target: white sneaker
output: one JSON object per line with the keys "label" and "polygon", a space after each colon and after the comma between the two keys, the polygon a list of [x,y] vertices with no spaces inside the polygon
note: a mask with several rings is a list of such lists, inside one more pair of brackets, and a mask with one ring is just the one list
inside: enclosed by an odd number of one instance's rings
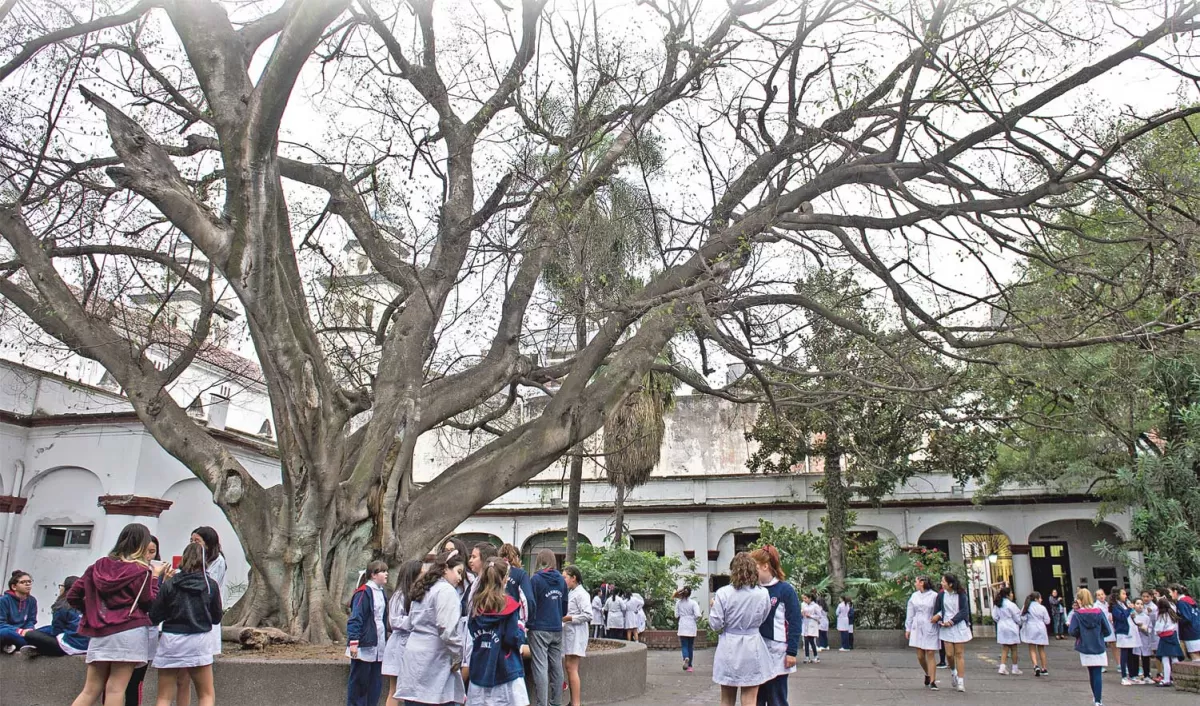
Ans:
{"label": "white sneaker", "polygon": [[1134,681],[1128,678],[1122,678],[1120,684],[1123,686],[1130,686],[1134,685]]}
{"label": "white sneaker", "polygon": [[8,644],[3,646],[2,650],[4,654],[8,654],[11,655],[17,651],[17,647],[13,644]]}
{"label": "white sneaker", "polygon": [[959,678],[958,682],[956,687],[958,692],[965,693],[965,679]]}
{"label": "white sneaker", "polygon": [[1022,675],[1023,673],[1018,667],[1014,665],[1012,668],[1010,673],[1013,675]]}
{"label": "white sneaker", "polygon": [[1008,669],[1006,665],[1002,664],[1001,663],[998,670],[998,674],[1003,675],[1007,675],[1008,673]]}
{"label": "white sneaker", "polygon": [[820,661],[819,657],[816,657],[812,659],[813,663],[820,663]]}
{"label": "white sneaker", "polygon": [[951,673],[951,684],[952,688],[957,688],[959,683],[959,679],[956,673]]}
{"label": "white sneaker", "polygon": [[839,648],[839,652],[844,652],[849,651],[845,648]]}

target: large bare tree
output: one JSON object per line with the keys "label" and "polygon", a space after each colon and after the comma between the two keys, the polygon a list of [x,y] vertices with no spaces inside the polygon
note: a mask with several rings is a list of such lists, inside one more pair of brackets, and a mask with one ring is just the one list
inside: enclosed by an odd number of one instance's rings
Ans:
{"label": "large bare tree", "polygon": [[[1020,323],[984,315],[1004,303],[1005,277],[989,268],[1016,256],[1055,261],[1038,243],[1046,212],[1086,189],[1122,192],[1121,149],[1128,140],[1194,112],[1193,108],[1130,115],[1119,135],[1069,119],[1080,89],[1133,61],[1193,80],[1187,50],[1197,26],[1197,3],[938,2],[645,0],[616,6],[435,2],[148,0],[114,9],[107,2],[11,0],[0,4],[0,295],[43,332],[107,368],[155,439],[207,485],[237,531],[253,567],[250,588],[231,619],[242,625],[274,624],[318,642],[336,638],[344,628],[338,568],[368,552],[396,560],[421,554],[473,512],[537,474],[602,427],[606,415],[654,369],[673,374],[700,391],[741,399],[707,381],[717,355],[737,357],[752,375],[779,363],[792,328],[817,315],[887,348],[882,336],[826,309],[797,285],[797,271],[817,266],[850,267],[875,293],[886,318],[934,349],[969,357],[998,342],[1045,347],[1093,343],[1086,330],[1066,332],[1060,341],[1026,335]],[[666,223],[638,287],[609,303],[578,352],[550,366],[529,355],[542,331],[543,275],[554,241],[653,130],[668,160],[644,187]],[[213,311],[227,303],[242,311],[272,400],[283,484],[264,488],[169,392],[211,335]],[[383,285],[378,319],[330,320],[321,287],[343,273],[331,253],[352,238]],[[140,331],[112,317],[124,292],[189,293],[200,313],[181,336],[155,334],[169,324],[154,311]],[[418,437],[446,427],[488,438],[424,485],[413,482]],[[1194,324],[1165,317],[1104,338],[1127,341]],[[698,365],[655,362],[674,337],[697,354]],[[971,287],[948,275],[958,258],[980,275]]]}

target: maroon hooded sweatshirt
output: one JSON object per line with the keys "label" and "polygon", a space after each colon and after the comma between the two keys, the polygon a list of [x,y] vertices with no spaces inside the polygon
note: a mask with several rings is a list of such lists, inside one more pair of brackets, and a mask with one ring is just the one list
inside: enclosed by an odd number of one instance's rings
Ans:
{"label": "maroon hooded sweatshirt", "polygon": [[158,581],[147,566],[104,556],[87,569],[81,578],[74,583],[65,598],[69,604],[83,612],[77,633],[87,637],[102,637],[139,627],[152,626],[148,611],[158,593]]}

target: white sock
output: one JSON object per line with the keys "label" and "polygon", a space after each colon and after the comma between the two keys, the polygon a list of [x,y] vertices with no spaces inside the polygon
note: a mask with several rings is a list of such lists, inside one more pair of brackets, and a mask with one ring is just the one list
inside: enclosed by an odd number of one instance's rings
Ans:
{"label": "white sock", "polygon": [[1171,665],[1174,658],[1163,658],[1162,660],[1163,678],[1164,683],[1171,683]]}

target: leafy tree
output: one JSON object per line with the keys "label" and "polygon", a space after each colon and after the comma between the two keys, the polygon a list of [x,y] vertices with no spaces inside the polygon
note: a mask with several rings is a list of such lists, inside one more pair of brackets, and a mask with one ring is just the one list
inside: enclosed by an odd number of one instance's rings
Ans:
{"label": "leafy tree", "polygon": [[670,556],[660,557],[653,553],[633,551],[621,545],[599,547],[584,543],[580,545],[575,563],[583,574],[585,584],[591,591],[605,582],[621,589],[640,592],[646,602],[648,624],[660,629],[668,629],[675,625],[673,595],[680,586],[695,588],[700,584],[694,561],[685,567],[678,557]]}

